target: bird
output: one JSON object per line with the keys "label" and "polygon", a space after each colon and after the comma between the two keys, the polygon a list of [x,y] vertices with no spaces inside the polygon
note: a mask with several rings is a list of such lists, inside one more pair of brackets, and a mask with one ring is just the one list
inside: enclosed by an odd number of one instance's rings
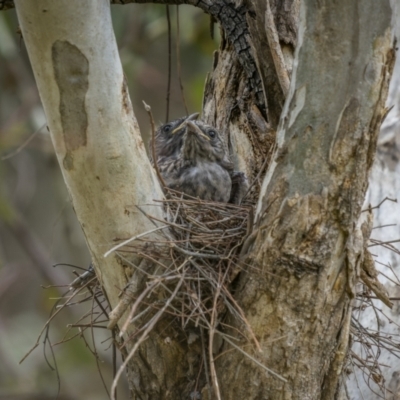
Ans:
{"label": "bird", "polygon": [[[165,169],[165,165],[171,165],[178,158],[182,148],[183,140],[187,121],[196,121],[200,114],[196,112],[188,116],[180,118],[176,120],[168,122],[158,128],[155,134],[154,146],[155,160],[157,164],[163,164]],[[229,172],[232,184],[230,199],[227,202],[234,204],[240,204],[248,189],[248,183],[246,175],[242,172],[234,170],[233,164],[229,161],[228,157],[224,157],[223,159],[217,162],[225,169]],[[205,124],[198,120],[197,124],[199,127],[205,125]],[[151,160],[154,166],[154,160]],[[150,142],[150,148],[152,145]]]}
{"label": "bird", "polygon": [[[183,142],[183,137],[185,129],[185,123],[188,121],[192,121],[197,119],[200,113],[194,113],[188,116],[180,118],[162,125],[156,130],[154,143],[155,157],[157,162],[162,158],[176,157],[179,153],[181,149]],[[152,143],[150,143],[150,149],[152,149]]]}
{"label": "bird", "polygon": [[183,123],[184,130],[182,136],[182,145],[180,151],[169,157],[160,157],[158,161],[158,165],[163,179],[167,187],[184,193],[189,196],[199,198],[203,200],[223,202],[227,203],[230,199],[232,186],[232,182],[229,170],[233,170],[233,164],[226,159],[225,148],[220,133],[213,127],[192,119],[186,119]]}

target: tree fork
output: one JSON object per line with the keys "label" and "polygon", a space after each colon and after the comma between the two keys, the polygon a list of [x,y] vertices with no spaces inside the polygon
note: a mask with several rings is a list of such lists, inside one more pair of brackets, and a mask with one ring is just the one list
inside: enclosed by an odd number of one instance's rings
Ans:
{"label": "tree fork", "polygon": [[[286,385],[249,367],[249,361],[236,352],[228,352],[219,361],[220,380],[225,398],[314,399],[332,399],[338,396],[340,379],[348,345],[351,303],[366,243],[361,232],[360,213],[368,183],[368,174],[374,156],[380,124],[384,115],[389,80],[394,61],[393,40],[390,30],[390,5],[370,2],[362,7],[344,0],[321,6],[314,2],[303,2],[298,43],[289,97],[286,102],[277,136],[277,150],[262,187],[257,208],[255,228],[257,233],[246,261],[261,272],[250,270],[241,276],[236,295],[242,307],[249,313],[248,318],[264,350],[258,357],[291,382]],[[374,15],[374,25],[366,23]],[[243,387],[243,382],[253,383]],[[241,380],[234,379],[240,374]]]}
{"label": "tree fork", "polygon": [[[264,352],[255,354],[246,342],[241,344],[244,350],[289,381],[284,384],[266,373],[250,360],[224,342],[216,363],[216,373],[223,399],[332,399],[338,396],[340,375],[347,349],[351,302],[365,243],[360,227],[360,212],[368,182],[368,173],[373,158],[393,61],[393,42],[389,27],[391,14],[389,1],[366,0],[361,4],[344,0],[324,3],[305,0],[302,5],[296,53],[289,92],[280,119],[275,155],[262,184],[256,212],[254,242],[247,244],[246,262],[257,268],[240,274],[235,294]],[[17,11],[62,171],[100,277],[113,307],[118,301],[118,293],[128,279],[116,258],[105,259],[101,257],[114,238],[127,238],[151,229],[143,215],[134,211],[134,204],[148,204],[162,195],[143,148],[124,84],[106,0],[92,9],[90,4],[77,1],[17,1]],[[221,43],[223,47],[208,82],[205,98],[205,118],[221,126],[238,154],[237,158],[254,177],[269,150],[254,150],[261,145],[272,144],[275,130],[271,119],[266,120],[252,99],[238,96],[254,89],[234,52],[234,44]],[[184,399],[186,375],[191,356],[185,343],[178,337],[166,347],[160,331],[175,339],[166,317],[142,346],[127,372],[133,395],[138,399]],[[273,60],[264,53],[261,40],[251,42],[257,55],[257,69],[267,71]],[[235,98],[227,96],[224,86],[228,61],[238,62],[230,81]],[[253,0],[255,25],[263,38],[262,4]],[[67,82],[73,83],[79,81],[77,97],[68,90]],[[271,104],[265,94],[268,110],[282,106]],[[98,99],[109,92],[104,104]],[[255,31],[250,30],[250,41],[255,38]],[[138,183],[149,182],[144,190]]]}

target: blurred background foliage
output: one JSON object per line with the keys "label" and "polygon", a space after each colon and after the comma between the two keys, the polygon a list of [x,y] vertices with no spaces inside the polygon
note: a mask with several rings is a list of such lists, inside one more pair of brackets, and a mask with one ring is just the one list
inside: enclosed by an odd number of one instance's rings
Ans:
{"label": "blurred background foliage", "polygon": [[[69,263],[86,268],[90,261],[83,235],[72,208],[53,150],[43,111],[22,37],[19,32],[15,10],[0,13],[0,298],[0,399],[54,399],[57,392],[57,375],[46,363],[42,344],[19,366],[19,361],[34,344],[57,298],[66,291],[67,287],[44,289],[45,285],[66,285],[74,279],[71,267],[51,267],[55,263]],[[147,145],[150,128],[147,115],[144,110],[142,100],[151,105],[155,120],[159,124],[165,121],[168,68],[168,29],[165,6],[128,4],[124,6],[112,6],[113,22],[124,70],[129,86],[133,107]],[[180,6],[179,10],[182,80],[189,113],[201,110],[203,87],[207,73],[211,68],[213,51],[218,47],[218,27],[215,27],[215,40],[210,37],[210,19],[201,10],[188,6]],[[108,399],[107,394],[101,382],[95,359],[81,338],[54,347],[61,381],[61,393],[58,399]],[[176,49],[177,27],[177,7],[170,7],[172,34],[172,76],[169,120],[186,114],[178,81]],[[98,329],[95,333],[101,369],[108,388],[112,379],[112,358],[110,346],[110,332]],[[84,310],[71,310],[56,317],[49,332],[53,343],[61,341],[69,324],[77,320]],[[119,389],[119,399],[128,398],[127,389],[122,382]],[[85,331],[87,342],[92,346],[91,332]],[[79,332],[72,330],[69,336]]]}

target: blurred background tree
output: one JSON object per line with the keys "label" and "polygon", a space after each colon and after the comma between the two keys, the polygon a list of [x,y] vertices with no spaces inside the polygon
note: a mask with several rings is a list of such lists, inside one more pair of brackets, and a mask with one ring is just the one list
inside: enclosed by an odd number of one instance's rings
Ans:
{"label": "blurred background tree", "polygon": [[[58,386],[56,373],[47,365],[41,345],[19,366],[19,361],[35,342],[42,327],[47,320],[55,301],[68,288],[64,287],[44,290],[41,285],[66,285],[74,279],[73,268],[62,266],[53,269],[53,263],[68,263],[87,268],[90,260],[82,232],[71,205],[52,146],[43,111],[22,37],[19,32],[15,9],[0,13],[0,172],[0,347],[0,398],[15,399],[54,398]],[[132,102],[142,133],[149,135],[150,129],[147,115],[142,104],[142,100],[151,105],[156,122],[161,124],[166,120],[168,72],[168,26],[165,6],[132,4],[126,7],[112,6],[114,28],[125,73],[131,93],[135,93]],[[190,6],[179,6],[179,26],[181,74],[185,98],[183,102],[178,78],[177,55],[177,7],[170,7],[172,44],[171,49],[171,83],[169,120],[186,114],[185,101],[189,112],[201,111],[204,80],[211,67],[213,49],[218,48],[219,34],[217,26],[211,39],[209,17],[200,10]],[[85,346],[84,341],[77,339],[54,348],[61,379],[61,399],[104,399],[109,398],[101,382],[95,358]],[[109,332],[96,332],[100,365],[108,387],[112,379],[112,361]],[[53,344],[63,339],[67,325],[78,317],[71,312],[68,316],[66,312],[55,319],[50,334]],[[126,388],[121,387],[121,398],[126,397]],[[90,333],[85,335],[91,346]],[[148,135],[143,140],[148,143]]]}

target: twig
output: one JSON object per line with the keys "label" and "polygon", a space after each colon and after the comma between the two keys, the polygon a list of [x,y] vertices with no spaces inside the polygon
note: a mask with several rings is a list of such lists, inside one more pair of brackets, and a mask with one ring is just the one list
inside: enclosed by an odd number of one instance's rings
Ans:
{"label": "twig", "polygon": [[222,332],[216,331],[216,332],[222,336],[225,341],[226,341],[232,346],[242,353],[259,366],[278,379],[286,383],[288,382],[287,380],[280,375],[273,371],[268,368],[253,357],[249,354],[236,345],[230,340]]}
{"label": "twig", "polygon": [[388,227],[397,226],[397,224],[384,224],[386,225],[377,226],[372,228],[372,230],[383,228]]}
{"label": "twig", "polygon": [[152,155],[153,161],[157,176],[163,188],[167,188],[158,166],[158,161],[156,157],[155,150],[155,125],[151,110],[151,107],[143,101],[144,106],[149,116],[152,132],[152,142],[151,140],[152,146]]}
{"label": "twig", "polygon": [[36,136],[46,125],[46,123],[40,127],[32,134],[15,150],[6,155],[1,157],[2,162],[3,161],[9,159],[13,157],[22,151]]}
{"label": "twig", "polygon": [[221,400],[221,396],[215,367],[213,355],[213,340],[216,328],[217,320],[216,316],[217,310],[217,302],[219,297],[221,286],[221,282],[218,282],[217,289],[214,295],[214,300],[212,309],[211,322],[211,327],[209,331],[209,358],[211,377],[214,390],[214,393],[218,400]]}
{"label": "twig", "polygon": [[176,5],[176,23],[177,27],[176,40],[176,45],[177,67],[177,71],[181,94],[182,99],[185,109],[186,115],[189,115],[188,109],[185,98],[184,93],[184,89],[182,81],[181,68],[180,47],[180,26],[179,9],[179,5]]}
{"label": "twig", "polygon": [[171,25],[170,14],[169,5],[166,5],[166,11],[168,30],[168,80],[167,85],[166,106],[166,124],[169,120],[169,112],[170,98],[171,76],[171,62],[172,58],[171,49],[172,45],[171,32]]}
{"label": "twig", "polygon": [[209,378],[209,374],[207,362],[206,351],[204,335],[204,328],[202,327],[200,327],[201,338],[202,346],[202,351],[204,362],[205,372],[208,389],[210,392],[211,390],[211,386]]}
{"label": "twig", "polygon": [[[63,308],[59,308],[54,314],[52,314],[46,323],[41,331],[35,344],[34,345],[25,355],[19,362],[20,365],[32,352],[39,344],[40,339],[42,335],[47,328],[50,323],[55,317]],[[73,298],[82,290],[93,281],[96,278],[93,278],[93,280],[88,282],[85,286],[83,286],[80,288],[69,297],[67,301],[71,300]],[[66,295],[69,291],[65,293]]]}
{"label": "twig", "polygon": [[371,238],[370,240],[374,242],[374,244],[368,245],[368,247],[381,246],[386,244],[399,243],[400,241],[400,239],[398,239],[382,242],[384,241],[379,241]]}
{"label": "twig", "polygon": [[104,388],[106,392],[108,397],[109,397],[109,393],[102,373],[100,367],[99,358],[97,352],[95,339],[94,334],[94,324],[93,317],[95,300],[98,300],[92,291],[93,295],[93,298],[91,308],[90,319],[91,327],[90,325],[91,334],[93,349],[96,361],[97,368]]}
{"label": "twig", "polygon": [[120,331],[119,336],[122,337],[125,333],[128,327],[129,326],[137,308],[141,302],[146,296],[151,294],[151,293],[160,283],[159,281],[155,281],[144,290],[141,293],[133,305],[129,314],[129,315]]}
{"label": "twig", "polygon": [[370,211],[374,209],[380,208],[380,207],[385,201],[389,201],[397,203],[397,199],[393,199],[388,197],[385,197],[378,205],[373,207],[369,206],[368,207],[367,209],[361,211],[361,212],[365,212]]}
{"label": "twig", "polygon": [[147,327],[135,344],[129,353],[120,367],[113,381],[111,389],[111,400],[116,400],[115,396],[115,392],[118,381],[121,375],[124,371],[127,365],[136,352],[139,347],[148,337],[148,335],[164,312],[168,307],[172,301],[175,297],[179,289],[182,284],[184,279],[184,275],[183,274],[175,289],[173,293],[167,301],[162,309],[158,311],[154,317],[149,322]]}
{"label": "twig", "polygon": [[135,236],[131,238],[126,240],[119,244],[115,246],[106,252],[103,257],[105,258],[113,252],[124,246],[129,243],[137,239],[145,236],[156,231],[167,228],[169,226],[167,225],[159,227],[158,227],[154,229],[150,230]]}

